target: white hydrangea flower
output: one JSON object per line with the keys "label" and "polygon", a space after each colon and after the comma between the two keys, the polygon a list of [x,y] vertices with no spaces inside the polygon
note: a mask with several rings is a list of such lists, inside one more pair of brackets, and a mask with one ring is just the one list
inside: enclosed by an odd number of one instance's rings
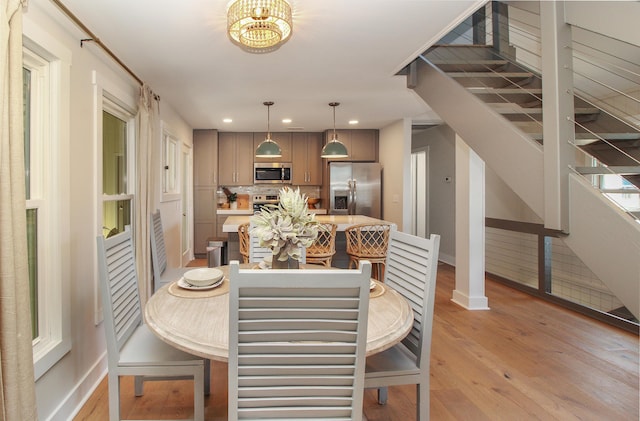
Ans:
{"label": "white hydrangea flower", "polygon": [[307,196],[300,193],[299,187],[295,190],[285,187],[280,190],[278,205],[268,205],[254,215],[251,219],[253,227],[251,233],[259,238],[260,246],[270,248],[274,256],[279,254],[279,260],[285,261],[290,257],[297,260],[301,258],[301,247],[310,247],[316,239],[318,234],[318,223],[315,219],[315,214],[308,212]]}

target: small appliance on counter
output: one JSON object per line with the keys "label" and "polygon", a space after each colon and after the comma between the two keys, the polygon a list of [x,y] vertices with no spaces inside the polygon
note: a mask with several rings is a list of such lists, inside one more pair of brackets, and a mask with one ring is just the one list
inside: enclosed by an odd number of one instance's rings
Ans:
{"label": "small appliance on counter", "polygon": [[227,196],[223,191],[222,189],[218,189],[216,193],[217,199],[217,207],[219,208],[223,208],[227,202]]}

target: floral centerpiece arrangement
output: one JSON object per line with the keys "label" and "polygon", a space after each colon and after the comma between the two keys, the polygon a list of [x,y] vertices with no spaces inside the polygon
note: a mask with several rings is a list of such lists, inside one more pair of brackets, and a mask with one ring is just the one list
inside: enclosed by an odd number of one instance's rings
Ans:
{"label": "floral centerpiece arrangement", "polygon": [[[299,187],[295,190],[285,187],[280,190],[278,205],[268,205],[251,217],[252,227],[251,234],[259,238],[260,246],[270,248],[273,254],[272,267],[296,267],[301,256],[301,248],[311,246],[318,236],[318,223],[315,219],[315,214],[308,213],[307,196],[300,193]],[[290,260],[293,265],[289,265]]]}

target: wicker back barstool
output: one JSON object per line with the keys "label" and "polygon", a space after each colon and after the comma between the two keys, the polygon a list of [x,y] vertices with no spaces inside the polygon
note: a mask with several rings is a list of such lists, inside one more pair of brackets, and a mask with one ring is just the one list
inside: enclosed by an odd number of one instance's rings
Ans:
{"label": "wicker back barstool", "polygon": [[241,255],[243,259],[243,263],[249,263],[249,240],[250,242],[249,233],[250,225],[248,222],[238,226],[239,246],[239,250]]}
{"label": "wicker back barstool", "polygon": [[335,242],[336,237],[337,225],[333,223],[318,223],[318,237],[312,245],[306,249],[306,263],[313,263],[322,264],[327,267],[331,267],[333,255],[336,253]]}
{"label": "wicker back barstool", "polygon": [[360,260],[369,260],[372,264],[372,278],[382,281],[384,278],[384,270],[386,262],[387,251],[389,240],[389,234],[392,226],[388,224],[357,224],[349,227],[345,229],[346,243],[346,251],[349,257],[349,268],[358,267]]}

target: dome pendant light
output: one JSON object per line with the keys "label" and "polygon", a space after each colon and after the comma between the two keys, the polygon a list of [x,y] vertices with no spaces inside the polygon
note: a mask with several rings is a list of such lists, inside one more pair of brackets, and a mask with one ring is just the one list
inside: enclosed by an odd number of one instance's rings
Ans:
{"label": "dome pendant light", "polygon": [[344,144],[339,141],[336,133],[335,114],[335,107],[341,104],[337,102],[333,102],[328,104],[333,108],[333,132],[332,139],[323,147],[321,155],[322,158],[348,158],[348,153],[347,149]]}
{"label": "dome pendant light", "polygon": [[270,101],[268,102],[264,102],[263,105],[267,106],[268,113],[267,124],[267,132],[266,139],[262,142],[261,142],[256,150],[255,156],[259,158],[272,158],[281,157],[281,149],[277,143],[271,139],[270,127],[269,122],[270,120],[269,107],[275,103]]}

